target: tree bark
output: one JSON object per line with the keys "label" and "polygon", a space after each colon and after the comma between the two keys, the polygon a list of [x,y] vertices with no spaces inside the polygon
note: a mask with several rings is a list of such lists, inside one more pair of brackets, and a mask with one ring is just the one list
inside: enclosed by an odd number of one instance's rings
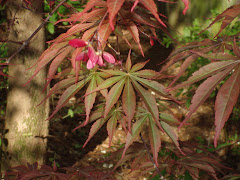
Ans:
{"label": "tree bark", "polygon": [[[37,162],[41,164],[43,163],[46,150],[46,137],[48,134],[48,121],[46,121],[49,111],[49,102],[45,101],[41,106],[37,106],[46,95],[47,92],[42,93],[46,78],[46,70],[42,70],[28,85],[23,87],[27,80],[32,76],[34,69],[26,70],[34,65],[45,48],[45,37],[44,28],[36,34],[27,47],[11,60],[11,64],[17,64],[9,66],[9,75],[15,78],[9,78],[9,87],[7,99],[7,104],[5,128],[8,132],[5,137],[8,141],[6,149],[8,156],[3,159],[3,169],[6,169],[10,166],[24,165],[27,163],[32,163]],[[9,24],[10,31],[8,40],[12,42],[22,42],[28,39],[28,38],[42,22],[43,18],[40,12],[43,8],[42,2],[37,0],[33,1],[30,7],[23,8],[21,7],[27,4],[22,4],[23,0],[8,0],[6,6],[7,17]],[[8,42],[8,49],[9,55],[13,54],[20,46],[19,44]]]}

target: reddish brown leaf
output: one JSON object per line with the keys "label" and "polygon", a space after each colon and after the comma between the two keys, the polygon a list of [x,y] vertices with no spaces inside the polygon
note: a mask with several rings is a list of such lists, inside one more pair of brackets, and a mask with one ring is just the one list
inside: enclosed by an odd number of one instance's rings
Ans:
{"label": "reddish brown leaf", "polygon": [[50,119],[64,106],[68,103],[69,99],[75,95],[78,91],[82,89],[85,84],[91,79],[91,76],[89,76],[85,79],[84,79],[81,81],[71,86],[65,90],[63,94],[62,94],[54,111],[48,119]]}
{"label": "reddish brown leaf", "polygon": [[107,115],[113,106],[118,100],[122,92],[123,87],[126,81],[126,78],[123,78],[113,86],[109,92],[107,97],[106,100],[106,104],[105,108],[104,117],[107,116]]}
{"label": "reddish brown leaf", "polygon": [[184,155],[185,155],[180,148],[177,135],[171,127],[172,126],[169,126],[166,122],[162,121],[160,122],[162,127],[164,130],[172,140],[180,152]]}
{"label": "reddish brown leaf", "polygon": [[160,127],[159,120],[159,113],[157,105],[156,100],[150,92],[146,90],[139,84],[133,79],[131,78],[132,83],[139,95],[142,99],[146,106],[148,110],[152,115],[152,116],[154,119],[157,125]]}
{"label": "reddish brown leaf", "polygon": [[[38,73],[41,70],[58,54],[61,53],[64,59],[67,56],[70,51],[70,50],[74,49],[72,47],[68,47],[64,48],[61,47],[59,48],[54,49],[48,53],[47,53],[42,57],[41,55],[40,59],[41,58],[35,70],[33,75],[32,76],[24,85],[24,86],[28,84]],[[58,58],[60,58],[59,56]]]}
{"label": "reddish brown leaf", "polygon": [[227,121],[229,117],[232,112],[233,108],[237,101],[239,96],[240,90],[240,65],[237,66],[239,67],[236,67],[233,73],[229,79],[224,83],[220,89],[217,95],[215,105],[215,124],[216,128],[215,131],[216,131],[214,139],[214,145],[216,148],[217,144],[217,141],[220,135],[221,130],[224,126],[225,122]]}
{"label": "reddish brown leaf", "polygon": [[82,12],[78,13],[77,17],[76,18],[73,23],[74,23],[79,20],[80,17],[95,6],[97,2],[98,3],[102,1],[100,0],[90,0],[87,4]]}
{"label": "reddish brown leaf", "polygon": [[128,130],[131,131],[131,123],[135,112],[136,106],[136,96],[133,88],[129,78],[127,78],[124,89],[122,97],[122,106],[125,114],[127,118],[128,124]]}
{"label": "reddish brown leaf", "polygon": [[152,0],[140,0],[140,3],[144,5],[154,16],[158,21],[159,23],[165,27],[166,27],[166,26],[159,17],[157,8],[155,2]]}
{"label": "reddish brown leaf", "polygon": [[226,26],[232,22],[240,13],[240,4],[239,4],[232,6],[227,9],[215,18],[215,19],[209,26],[199,33],[199,34],[206,30],[207,29],[220,20],[223,19],[221,26],[219,31],[215,37],[219,35]]}
{"label": "reddish brown leaf", "polygon": [[111,146],[112,138],[114,134],[116,127],[118,119],[119,118],[121,117],[116,117],[115,113],[108,121],[107,125],[107,129],[109,138],[109,148]]}
{"label": "reddish brown leaf", "polygon": [[129,131],[126,138],[126,142],[125,147],[122,154],[122,158],[121,158],[122,160],[124,156],[126,152],[126,151],[130,145],[134,142],[139,135],[144,126],[147,119],[147,116],[144,116],[144,117],[138,120],[133,124],[132,130],[131,134]]}
{"label": "reddish brown leaf", "polygon": [[84,148],[90,140],[102,126],[109,118],[109,116],[108,116],[104,118],[102,118],[100,119],[95,122],[94,123],[91,128],[90,131],[88,138],[84,144],[83,147]]}
{"label": "reddish brown leaf", "polygon": [[[86,117],[85,126],[88,123],[90,112],[92,108],[95,101],[96,96],[96,92],[94,93],[92,93],[86,96],[85,95],[85,99],[84,103],[85,102]],[[96,78],[94,74],[91,79],[90,83],[86,91],[86,95],[87,94],[92,91],[96,88]]]}
{"label": "reddish brown leaf", "polygon": [[155,163],[158,167],[158,155],[161,145],[161,140],[160,135],[161,137],[159,130],[152,119],[150,117],[149,120],[149,137],[151,146],[152,154],[153,152],[153,157],[155,161]]}
{"label": "reddish brown leaf", "polygon": [[115,22],[113,22],[114,19],[116,15],[122,6],[125,1],[126,0],[107,0],[107,4],[109,15],[109,23],[112,29],[113,30],[114,30],[114,26]]}
{"label": "reddish brown leaf", "polygon": [[200,85],[196,91],[196,92],[192,99],[190,108],[188,113],[186,117],[182,123],[179,127],[180,128],[190,117],[204,101],[207,99],[218,84],[232,71],[232,67],[229,68],[214,75],[206,80]]}

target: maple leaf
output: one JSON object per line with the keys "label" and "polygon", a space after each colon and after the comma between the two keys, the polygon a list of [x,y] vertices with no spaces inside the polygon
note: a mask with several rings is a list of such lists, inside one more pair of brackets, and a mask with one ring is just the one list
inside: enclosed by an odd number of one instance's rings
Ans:
{"label": "maple leaf", "polygon": [[[192,99],[188,114],[185,119],[181,124],[179,128],[187,121],[196,110],[210,95],[215,88],[219,86],[220,82],[230,75],[228,79],[220,88],[217,94],[215,105],[215,119],[216,133],[214,138],[214,142],[215,148],[217,145],[217,141],[219,137],[221,130],[228,119],[238,99],[240,91],[239,88],[239,83],[240,51],[234,36],[221,38],[221,41],[211,41],[195,42],[190,45],[184,46],[180,48],[173,53],[171,61],[163,68],[163,70],[182,59],[186,59],[180,68],[180,70],[176,77],[170,85],[168,91],[172,90],[190,85],[201,80],[206,79],[197,89],[195,94]],[[190,64],[200,56],[211,60],[211,63],[202,67],[197,71],[193,73],[191,77],[187,80],[176,86],[172,88],[172,86],[180,76],[182,76],[185,71]],[[229,54],[225,52],[227,50],[229,53],[229,50],[234,52],[235,55]],[[233,41],[233,46],[228,43]]]}
{"label": "maple leaf", "polygon": [[227,25],[229,25],[240,13],[240,4],[236,4],[238,5],[234,5],[230,7],[217,16],[215,19],[209,26],[199,33],[199,34],[201,33],[210,27],[214,24],[222,19],[223,19],[222,22],[220,29],[216,35],[215,37],[216,37],[221,33],[223,29],[227,27]]}

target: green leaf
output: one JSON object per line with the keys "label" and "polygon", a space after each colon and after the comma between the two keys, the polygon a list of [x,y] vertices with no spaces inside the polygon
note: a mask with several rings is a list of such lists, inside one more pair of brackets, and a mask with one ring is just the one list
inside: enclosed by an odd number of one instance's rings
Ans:
{"label": "green leaf", "polygon": [[179,120],[172,115],[173,114],[165,113],[160,113],[160,118],[163,120],[169,122],[167,123],[178,124],[179,125],[180,124]]}
{"label": "green leaf", "polygon": [[128,55],[128,57],[126,63],[126,68],[127,72],[129,72],[131,68],[132,65],[130,56],[131,54],[131,50],[130,48]]}
{"label": "green leaf", "polygon": [[136,96],[134,90],[130,81],[129,76],[126,81],[122,97],[122,106],[125,114],[127,118],[128,124],[128,128],[130,132],[131,130],[131,122],[133,118],[135,112],[136,106]]}
{"label": "green leaf", "polygon": [[54,34],[55,32],[55,27],[52,23],[48,23],[47,25],[47,29],[50,34]]}
{"label": "green leaf", "polygon": [[166,122],[162,121],[160,122],[162,127],[164,130],[172,140],[176,146],[183,155],[185,155],[181,150],[179,144],[177,135],[173,130],[171,127],[172,126],[169,126]]}
{"label": "green leaf", "polygon": [[150,140],[151,148],[153,155],[154,161],[155,159],[155,163],[158,167],[158,153],[160,149],[161,145],[161,141],[160,134],[159,130],[152,119],[153,118],[149,118],[149,136]]}
{"label": "green leaf", "polygon": [[48,120],[52,118],[61,108],[67,104],[70,98],[74,96],[77,92],[81,90],[84,86],[91,78],[91,76],[89,76],[85,79],[84,79],[77,83],[71,86],[65,90],[63,94],[62,94],[54,111],[48,119]]}
{"label": "green leaf", "polygon": [[122,158],[123,158],[126,152],[126,151],[128,148],[134,141],[139,135],[145,124],[145,123],[148,118],[148,116],[145,116],[135,122],[133,125],[132,129],[132,133],[129,133],[129,131],[126,138],[126,142],[125,147],[122,154]]}
{"label": "green leaf", "polygon": [[147,61],[135,64],[131,69],[130,71],[131,73],[139,70],[143,68],[146,64],[147,63],[149,62],[149,60]]}
{"label": "green leaf", "polygon": [[124,78],[123,78],[110,89],[112,90],[110,90],[106,99],[106,103],[104,115],[105,116],[107,115],[113,106],[118,100],[120,96],[124,85],[126,80],[125,76]]}
{"label": "green leaf", "polygon": [[156,93],[160,95],[165,97],[169,97],[169,93],[165,92],[165,87],[161,84],[155,81],[153,81],[137,77],[138,76],[130,76],[139,82],[144,86],[150,89]]}
{"label": "green leaf", "polygon": [[[92,108],[95,101],[96,96],[96,92],[95,92],[93,93],[92,93],[86,96],[85,99],[85,103],[86,117],[85,126],[88,123],[90,112]],[[96,88],[96,77],[94,74],[91,79],[90,83],[86,91],[86,95],[87,94],[92,91]]]}
{"label": "green leaf", "polygon": [[99,69],[102,71],[109,74],[114,75],[126,75],[126,73],[120,70],[116,69],[109,69],[105,70],[103,69]]}
{"label": "green leaf", "polygon": [[159,113],[156,101],[152,94],[146,90],[133,79],[131,78],[133,84],[136,90],[144,102],[147,108],[152,115],[158,125],[160,125],[159,122]]}
{"label": "green leaf", "polygon": [[105,89],[111,86],[122,79],[124,77],[122,76],[117,76],[109,78],[100,84],[96,89],[91,92],[90,92],[87,94],[85,96],[89,94],[93,93],[97,91]]}
{"label": "green leaf", "polygon": [[109,139],[109,148],[111,146],[112,138],[116,128],[117,122],[119,117],[115,114],[108,120],[107,127],[107,128]]}
{"label": "green leaf", "polygon": [[153,70],[147,69],[146,70],[142,70],[135,72],[131,73],[131,75],[132,75],[145,78],[150,79],[155,78],[159,73]]}
{"label": "green leaf", "polygon": [[84,148],[90,140],[102,126],[109,118],[109,115],[104,118],[102,118],[96,121],[92,126],[90,130],[90,132],[88,138],[84,144],[83,147]]}

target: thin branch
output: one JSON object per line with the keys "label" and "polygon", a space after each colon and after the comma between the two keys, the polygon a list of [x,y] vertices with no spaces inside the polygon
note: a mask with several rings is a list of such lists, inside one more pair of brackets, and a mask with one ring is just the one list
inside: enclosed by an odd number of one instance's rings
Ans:
{"label": "thin branch", "polygon": [[153,165],[159,176],[160,178],[162,176],[160,171],[155,162],[151,155],[151,154],[147,146],[147,145],[144,140],[141,133],[140,134],[141,140],[143,143],[149,157]]}
{"label": "thin branch", "polygon": [[23,42],[23,43],[17,51],[9,57],[6,61],[8,63],[10,63],[11,59],[13,59],[13,57],[15,57],[24,47],[28,45],[30,41],[40,30],[48,21],[53,14],[61,5],[67,1],[68,0],[62,0],[49,14],[48,16],[42,23],[34,32],[27,40]]}

